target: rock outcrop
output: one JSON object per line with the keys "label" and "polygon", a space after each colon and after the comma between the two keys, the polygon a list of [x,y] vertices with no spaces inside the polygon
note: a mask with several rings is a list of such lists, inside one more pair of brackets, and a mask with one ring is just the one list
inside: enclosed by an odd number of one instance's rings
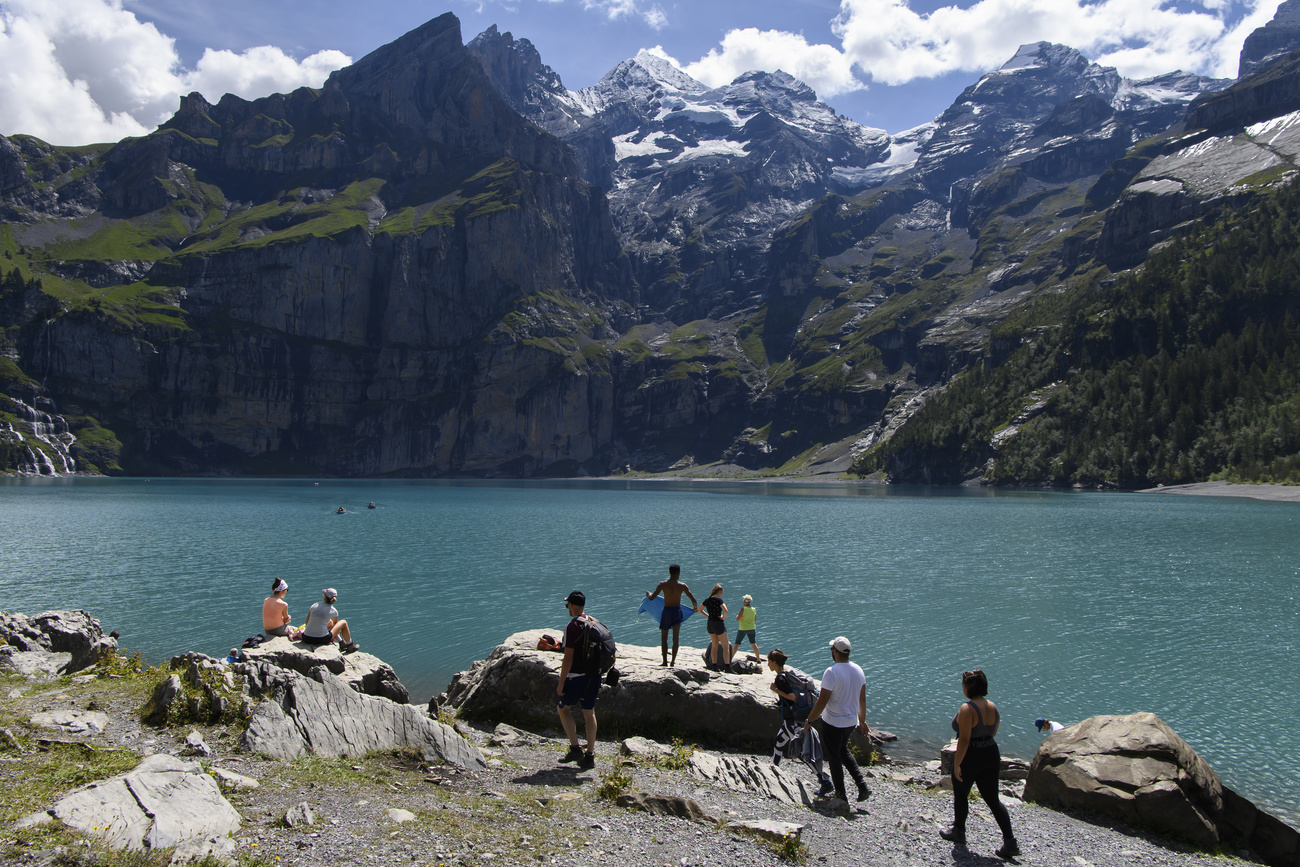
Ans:
{"label": "rock outcrop", "polygon": [[487,766],[481,752],[449,727],[429,717],[421,708],[361,694],[322,667],[315,669],[310,677],[263,662],[239,665],[253,697],[264,699],[256,704],[241,743],[248,749],[274,758],[293,759],[310,753],[327,757],[360,756],[373,751],[414,748],[424,750],[426,755],[463,768]]}
{"label": "rock outcrop", "polygon": [[[770,745],[780,722],[767,677],[708,672],[698,663],[702,649],[681,646],[676,669],[660,667],[660,649],[619,644],[616,666],[621,676],[617,687],[601,686],[596,709],[601,726],[612,725],[625,734],[665,735],[676,734],[713,742]],[[486,658],[454,677],[447,691],[449,705],[468,718],[502,721],[530,728],[555,725],[556,692],[562,654],[535,650],[543,629],[512,634]],[[563,630],[557,627],[548,631],[557,635]]]}
{"label": "rock outcrop", "polygon": [[297,672],[311,678],[320,667],[338,677],[354,690],[365,695],[378,696],[402,704],[409,703],[409,694],[391,666],[372,654],[358,652],[344,655],[335,644],[315,646],[299,642],[291,642],[287,637],[275,637],[254,648],[245,648],[240,651],[240,661],[252,663],[268,663],[277,667]]}
{"label": "rock outcrop", "polygon": [[234,854],[235,842],[232,836],[241,826],[241,817],[222,795],[216,781],[196,762],[187,762],[161,753],[144,758],[132,771],[76,789],[59,801],[48,813],[63,824],[103,841],[112,848],[138,851],[173,849],[176,863],[211,856],[229,860]]}
{"label": "rock outcrop", "polygon": [[0,654],[0,664],[27,673],[71,674],[89,667],[105,657],[115,654],[118,646],[115,638],[104,635],[99,622],[84,611],[49,611],[32,618],[19,613],[0,612],[0,647],[6,647]]}
{"label": "rock outcrop", "polygon": [[[710,672],[704,669],[701,649],[681,646],[676,667],[662,668],[660,649],[619,643],[616,667],[621,675],[615,688],[602,683],[596,705],[600,726],[612,725],[625,735],[645,735],[651,738],[678,735],[709,743],[770,748],[780,723],[769,675]],[[534,649],[544,630],[529,630],[509,636],[483,660],[455,676],[447,689],[448,704],[467,718],[506,722],[527,728],[550,727],[556,723],[556,690],[562,655]]]}
{"label": "rock outcrop", "polygon": [[1206,848],[1234,845],[1248,846],[1272,864],[1293,865],[1300,863],[1300,834],[1224,787],[1214,770],[1158,716],[1150,713],[1137,713],[1125,716],[1096,716],[1070,726],[1046,738],[1032,760],[1024,794],[1025,800],[1055,807],[1099,813],[1179,837]]}

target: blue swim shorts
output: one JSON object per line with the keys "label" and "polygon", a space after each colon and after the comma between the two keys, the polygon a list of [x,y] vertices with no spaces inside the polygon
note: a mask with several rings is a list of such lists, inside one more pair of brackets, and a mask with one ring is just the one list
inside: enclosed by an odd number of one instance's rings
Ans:
{"label": "blue swim shorts", "polygon": [[665,605],[661,615],[660,626],[661,630],[668,630],[681,623],[684,619],[684,615],[680,605],[674,606]]}
{"label": "blue swim shorts", "polygon": [[566,681],[564,694],[559,700],[557,707],[571,706],[579,703],[584,710],[593,710],[602,679],[597,676],[585,675],[569,676]]}
{"label": "blue swim shorts", "polygon": [[747,640],[752,645],[756,646],[756,632],[755,628],[750,630],[738,630],[734,644],[735,643],[738,647],[743,641]]}

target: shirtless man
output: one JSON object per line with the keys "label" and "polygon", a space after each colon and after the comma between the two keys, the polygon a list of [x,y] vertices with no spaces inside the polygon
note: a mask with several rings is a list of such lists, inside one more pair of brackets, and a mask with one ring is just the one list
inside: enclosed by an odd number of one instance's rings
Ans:
{"label": "shirtless man", "polygon": [[669,566],[669,580],[659,583],[653,593],[647,591],[646,598],[653,599],[662,592],[665,603],[660,623],[661,633],[661,648],[663,656],[662,666],[666,668],[669,664],[667,645],[668,632],[670,628],[673,636],[672,661],[674,666],[679,648],[679,628],[684,617],[681,607],[681,598],[683,593],[691,599],[693,610],[698,610],[699,604],[687,585],[679,581],[680,567],[677,563]]}

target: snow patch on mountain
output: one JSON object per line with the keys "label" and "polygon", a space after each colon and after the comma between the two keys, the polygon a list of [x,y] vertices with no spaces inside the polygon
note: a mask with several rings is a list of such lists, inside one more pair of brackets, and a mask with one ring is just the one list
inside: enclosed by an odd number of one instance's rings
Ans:
{"label": "snow patch on mountain", "polygon": [[1245,130],[1249,136],[1257,140],[1263,139],[1269,144],[1280,135],[1290,129],[1300,124],[1300,110],[1275,118],[1248,126]]}
{"label": "snow patch on mountain", "polygon": [[836,166],[832,171],[833,180],[851,190],[859,190],[878,185],[912,168],[915,164],[921,149],[934,133],[938,125],[933,121],[892,136],[889,150],[881,162],[866,167]]}

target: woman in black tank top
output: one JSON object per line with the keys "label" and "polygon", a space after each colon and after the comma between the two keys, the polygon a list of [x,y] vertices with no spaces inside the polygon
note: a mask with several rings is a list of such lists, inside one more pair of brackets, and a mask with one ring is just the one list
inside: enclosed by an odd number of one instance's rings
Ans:
{"label": "woman in black tank top", "polygon": [[942,837],[963,848],[966,842],[965,829],[969,806],[968,797],[972,785],[976,786],[998,824],[1003,836],[1003,844],[995,853],[1006,860],[1021,853],[1013,834],[1007,809],[999,802],[998,777],[1000,766],[1000,753],[994,738],[1001,718],[996,705],[986,699],[988,688],[986,675],[979,669],[962,673],[962,687],[967,699],[952,720],[952,726],[958,737],[953,776],[954,806],[954,823],[951,829],[939,832]]}

